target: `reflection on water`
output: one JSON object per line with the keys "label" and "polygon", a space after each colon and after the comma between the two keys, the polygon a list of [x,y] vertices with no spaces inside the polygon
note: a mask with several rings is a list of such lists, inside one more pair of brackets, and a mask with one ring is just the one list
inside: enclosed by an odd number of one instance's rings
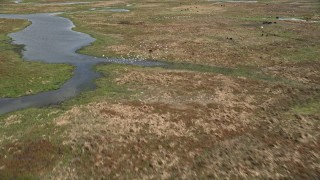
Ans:
{"label": "reflection on water", "polygon": [[150,61],[143,61],[112,58],[98,58],[86,55],[77,54],[76,51],[77,50],[84,46],[90,45],[95,39],[86,34],[73,31],[74,24],[69,19],[57,16],[57,12],[56,14],[42,14],[20,15],[12,15],[0,14],[0,18],[26,19],[32,22],[32,24],[23,30],[9,35],[13,40],[13,44],[21,44],[25,45],[22,54],[24,59],[30,61],[39,61],[47,63],[67,63],[75,66],[76,68],[73,77],[63,85],[60,89],[28,96],[16,98],[4,98],[0,99],[0,114],[2,114],[20,109],[31,107],[38,107],[61,103],[63,101],[77,95],[84,90],[94,89],[95,87],[93,80],[100,76],[99,74],[93,70],[93,66],[99,63],[116,63],[137,65],[144,66],[158,66],[164,64],[162,63]]}
{"label": "reflection on water", "polygon": [[285,18],[281,17],[276,19],[279,19],[277,20],[289,21],[293,21],[308,22],[318,22],[320,21],[307,20],[296,18]]}

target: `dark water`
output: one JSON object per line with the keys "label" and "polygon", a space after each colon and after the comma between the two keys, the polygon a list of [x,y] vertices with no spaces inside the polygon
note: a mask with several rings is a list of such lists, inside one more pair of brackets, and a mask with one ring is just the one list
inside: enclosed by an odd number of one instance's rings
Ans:
{"label": "dark water", "polygon": [[24,49],[22,53],[24,59],[30,61],[39,61],[47,63],[65,63],[73,65],[76,67],[73,77],[64,84],[60,89],[41,93],[34,95],[25,96],[17,98],[4,98],[0,99],[0,114],[6,113],[29,107],[39,107],[57,104],[61,102],[77,95],[84,90],[91,90],[95,88],[93,80],[100,76],[99,74],[93,70],[94,65],[101,63],[116,63],[137,65],[144,66],[155,66],[164,65],[162,63],[151,61],[140,61],[123,59],[109,58],[98,58],[86,55],[77,54],[75,51],[83,47],[91,44],[95,39],[86,34],[74,31],[71,29],[75,26],[69,19],[57,16],[57,14],[41,14],[19,15],[10,15],[0,14],[0,18],[22,19],[26,19],[32,22],[32,24],[23,30],[9,35],[13,40],[14,44],[21,44],[25,45]]}

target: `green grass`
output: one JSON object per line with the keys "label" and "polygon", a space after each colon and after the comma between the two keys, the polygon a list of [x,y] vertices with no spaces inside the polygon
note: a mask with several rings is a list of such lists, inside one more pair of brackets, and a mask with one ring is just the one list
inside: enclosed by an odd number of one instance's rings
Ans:
{"label": "green grass", "polygon": [[320,60],[320,47],[318,46],[311,47],[313,46],[309,47],[306,47],[298,49],[296,49],[292,51],[284,53],[284,58],[290,61],[297,62],[319,62]]}
{"label": "green grass", "polygon": [[68,152],[65,148],[61,146],[62,142],[62,134],[65,128],[58,128],[53,120],[60,115],[64,111],[52,108],[40,109],[31,108],[17,112],[11,113],[4,116],[0,117],[0,148],[0,165],[6,166],[8,170],[4,171],[0,170],[0,179],[39,179],[39,174],[43,173],[50,170],[58,159],[68,158]]}
{"label": "green grass", "polygon": [[[50,137],[51,141],[56,141],[55,137],[57,137],[61,130],[57,129],[53,121],[54,119],[71,108],[76,105],[87,104],[87,103],[100,101],[107,98],[110,100],[118,100],[123,98],[127,99],[132,94],[136,92],[131,91],[124,85],[118,85],[114,80],[117,76],[127,68],[137,68],[133,66],[114,64],[109,65],[100,65],[96,67],[97,71],[101,72],[103,77],[96,80],[96,84],[98,85],[97,89],[93,91],[86,91],[77,97],[69,100],[60,105],[56,106],[49,107],[43,108],[29,108],[24,110],[20,110],[0,116],[0,137],[9,137],[13,136],[18,139],[23,141],[27,141],[36,139],[40,139],[44,137]],[[7,140],[0,140],[0,144],[11,141],[10,139]],[[8,120],[8,118],[11,117],[11,120]]]}
{"label": "green grass", "polygon": [[293,108],[293,112],[300,114],[307,115],[319,114],[320,112],[320,99],[318,98],[319,99],[315,99],[311,102],[300,105],[298,105]]}
{"label": "green grass", "polygon": [[222,67],[214,66],[203,65],[187,63],[169,63],[169,64],[166,68],[170,69],[185,70],[201,72],[221,74],[234,77],[244,77],[255,80],[260,80],[274,82],[291,83],[289,80],[277,77],[275,77],[265,74],[259,70],[255,67],[247,67],[243,66],[235,68]]}
{"label": "green grass", "polygon": [[[62,114],[71,109],[72,107],[93,102],[98,102],[106,100],[109,102],[129,102],[136,99],[132,95],[138,92],[129,89],[127,85],[119,85],[114,81],[125,69],[144,68],[132,66],[113,64],[107,65],[100,65],[95,68],[104,76],[96,80],[97,89],[93,91],[87,91],[76,97],[58,106],[42,108],[32,108],[10,113],[0,117],[0,167],[1,169],[1,156],[5,155],[13,161],[15,157],[5,145],[11,144],[15,142],[22,142],[23,145],[28,145],[28,142],[35,142],[45,139],[58,146],[62,146],[63,133],[68,131],[69,126],[63,127],[56,126],[54,120]],[[21,47],[10,44],[11,40],[5,35],[9,32],[19,30],[15,27],[24,28],[28,23],[21,21],[1,21],[7,26],[3,26],[0,22],[0,97],[15,97],[27,94],[31,92],[34,93],[58,88],[61,84],[71,76],[72,67],[67,65],[49,65],[41,63],[31,62],[24,62],[19,55]],[[112,27],[112,24],[116,24],[125,20],[137,20],[133,18],[120,16],[116,18],[111,18],[113,13],[98,13],[86,11],[84,16],[81,12],[70,15],[66,14],[62,16],[72,17],[73,22],[77,25],[75,30],[87,33],[98,39],[92,45],[79,50],[79,53],[87,54],[97,56],[104,54],[108,56],[117,56],[111,52],[105,53],[105,46],[116,45],[123,43],[127,43],[128,37],[135,37],[136,34],[142,33],[133,26],[122,24]],[[170,63],[165,69],[182,70],[221,74],[233,77],[245,77],[253,80],[292,84],[294,83],[286,79],[271,76],[263,73],[258,67],[240,66],[231,68],[227,67],[219,67],[188,63]],[[296,49],[283,55],[293,61],[318,61],[320,55],[317,47],[307,47],[300,49]],[[310,115],[318,113],[320,108],[319,99],[315,99],[311,102],[292,107],[294,113]],[[32,171],[16,176],[10,171],[2,176],[0,171],[0,179],[36,179],[41,178],[41,173]],[[293,31],[289,31],[279,24],[269,27],[268,32],[276,34],[289,40],[297,35]],[[157,14],[153,16],[142,16],[138,19],[147,23],[164,23],[172,21],[164,18],[161,20],[155,18],[164,17]],[[59,156],[59,161],[63,161],[65,166],[68,166],[70,158],[73,154],[67,150],[64,150],[64,154]],[[223,36],[211,35],[212,41],[218,41],[225,42]],[[70,13],[74,10],[84,10],[90,5],[77,5],[77,8],[69,9]],[[93,27],[87,26],[84,20],[95,22],[99,25]],[[249,18],[241,20],[250,21],[263,21],[261,17],[255,18]],[[41,12],[47,9],[29,9],[28,12]],[[150,12],[142,11],[147,14],[155,10],[148,8]],[[54,166],[56,161],[52,161],[50,165]],[[199,164],[203,163],[203,159],[199,159]],[[14,118],[9,122],[8,117]],[[129,13],[138,13],[133,10]],[[164,16],[173,16],[172,13]],[[32,2],[37,0],[25,0]],[[260,29],[256,33],[260,35]],[[56,155],[54,152],[48,155]],[[193,17],[198,17],[198,15],[193,15]],[[82,157],[82,161],[87,160]],[[145,167],[150,167],[147,163]],[[90,16],[91,13],[95,15]]]}
{"label": "green grass", "polygon": [[270,21],[273,22],[271,21],[275,21],[277,20],[276,17],[243,17],[239,16],[241,17],[231,17],[233,18],[243,20],[245,21],[256,22]]}
{"label": "green grass", "polygon": [[[77,51],[78,53],[90,55],[97,55],[102,56],[103,54],[100,49],[97,49],[96,46],[101,47],[106,44],[110,46],[113,45],[118,44],[120,40],[119,39],[119,38],[114,35],[110,34],[96,34],[91,36],[97,40],[94,42],[93,42],[92,46],[85,47]],[[111,54],[109,53],[108,55],[110,56]],[[112,55],[115,56],[115,54]]]}
{"label": "green grass", "polygon": [[[106,46],[118,45],[119,43],[124,43],[127,38],[125,37],[133,37],[137,34],[142,33],[136,28],[132,28],[132,26],[128,26],[124,24],[120,26],[114,26],[104,22],[106,19],[111,20],[113,12],[86,12],[87,16],[83,16],[82,14],[69,14],[67,13],[60,16],[62,16],[71,19],[76,26],[73,30],[81,32],[85,32],[85,33],[90,35],[97,40],[89,46],[83,47],[76,52],[83,54],[99,57],[101,57],[103,54],[109,57],[120,57],[120,56],[110,51],[106,54],[105,51]],[[87,26],[81,21],[93,21],[95,22],[98,21],[102,23],[94,26],[96,27]],[[117,21],[110,21],[111,24],[122,24],[121,18]],[[96,31],[96,28],[104,30],[102,31]]]}
{"label": "green grass", "polygon": [[125,99],[127,101],[133,100],[134,96],[130,96],[138,92],[130,90],[127,85],[119,85],[114,81],[117,77],[128,69],[143,68],[161,68],[175,70],[183,70],[200,72],[207,73],[212,73],[221,74],[233,77],[243,77],[254,80],[261,81],[265,81],[273,83],[280,83],[289,84],[293,86],[302,86],[299,84],[286,79],[272,76],[265,74],[258,69],[254,67],[244,67],[232,68],[212,66],[195,64],[185,63],[170,63],[161,67],[141,67],[137,66],[116,64],[100,65],[96,66],[96,70],[102,74],[102,77],[96,80],[97,90],[84,92],[79,96],[67,101],[62,104],[62,109],[68,109],[73,106],[76,105],[86,104],[92,102],[97,102],[105,100],[118,102]]}
{"label": "green grass", "polygon": [[[111,100],[128,99],[133,92],[128,90],[126,86],[116,84],[113,80],[117,77],[119,73],[132,66],[113,64],[109,65],[101,65],[96,67],[97,71],[101,72],[104,77],[97,79],[98,88],[94,91],[88,91],[84,92],[79,96],[63,103],[62,105],[43,108],[31,108],[10,113],[0,116],[0,148],[0,161],[0,165],[5,164],[11,168],[7,171],[0,171],[0,179],[41,179],[41,175],[43,172],[46,178],[47,175],[54,176],[50,171],[57,161],[63,162],[63,165],[68,166],[73,155],[68,146],[63,146],[62,143],[64,137],[63,133],[70,127],[66,126],[56,126],[55,119],[76,105],[86,104],[91,102],[95,102],[107,99]],[[21,154],[28,158],[32,157],[35,155],[23,147],[28,147],[37,149],[42,140],[46,141],[50,147],[43,151],[37,152],[38,153],[42,153],[35,156],[39,159],[29,161],[34,165],[37,164],[35,168],[29,168],[28,165],[23,162],[16,161],[17,156],[14,150],[10,150],[10,146],[16,147],[15,143],[19,143],[17,147],[22,147]],[[41,169],[41,173],[37,171],[42,165],[46,168]],[[17,169],[12,169],[13,166],[17,166]],[[51,162],[50,157],[54,157]],[[48,159],[49,157],[50,163],[48,165]],[[56,152],[59,149],[61,153]]]}
{"label": "green grass", "polygon": [[69,65],[55,64],[48,64],[37,62],[31,62],[23,61],[19,53],[21,52],[22,48],[21,46],[11,44],[11,39],[6,35],[10,32],[17,31],[25,27],[31,23],[21,20],[8,20],[0,19],[0,87],[0,97],[17,97],[30,94],[35,94],[40,92],[52,90],[57,89],[66,81],[71,78],[73,69],[73,67]]}
{"label": "green grass", "polygon": [[[59,132],[53,124],[53,119],[57,117],[63,112],[61,109],[49,108],[30,108],[28,109],[19,111],[18,113],[13,112],[0,117],[0,135],[3,139],[2,143],[6,143],[11,141],[13,141],[9,138],[13,136],[17,139],[21,141],[28,141],[45,138],[51,137],[51,140],[57,140],[54,139]],[[9,120],[8,117],[12,117]]]}
{"label": "green grass", "polygon": [[96,68],[97,71],[101,73],[103,77],[97,79],[95,83],[97,84],[97,89],[93,91],[87,91],[76,97],[67,101],[62,104],[62,108],[68,109],[69,108],[75,105],[86,104],[92,102],[97,102],[102,101],[107,99],[111,101],[116,101],[122,99],[128,99],[131,95],[135,93],[135,92],[128,90],[127,86],[123,85],[118,85],[114,80],[119,74],[127,68],[132,68],[132,66],[116,64],[110,64],[108,65],[98,65]]}

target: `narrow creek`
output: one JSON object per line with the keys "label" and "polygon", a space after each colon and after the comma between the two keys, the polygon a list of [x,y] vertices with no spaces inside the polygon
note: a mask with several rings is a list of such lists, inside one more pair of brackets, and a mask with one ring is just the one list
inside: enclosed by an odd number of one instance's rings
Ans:
{"label": "narrow creek", "polygon": [[95,89],[94,80],[99,77],[99,74],[92,69],[99,63],[115,63],[136,65],[143,66],[158,66],[163,65],[163,63],[152,61],[147,61],[143,60],[139,61],[125,59],[109,58],[99,58],[76,53],[76,50],[89,45],[96,40],[89,35],[79,32],[73,31],[74,24],[68,19],[63,17],[57,16],[57,13],[44,13],[42,14],[16,15],[12,14],[0,14],[0,18],[19,19],[24,19],[29,20],[32,24],[21,31],[10,34],[9,35],[13,40],[14,44],[24,45],[24,49],[22,52],[23,59],[30,61],[38,61],[48,63],[65,63],[75,66],[75,70],[71,79],[69,80],[59,89],[16,98],[0,98],[0,115],[10,112],[31,107],[40,107],[58,104],[77,95],[82,91]]}

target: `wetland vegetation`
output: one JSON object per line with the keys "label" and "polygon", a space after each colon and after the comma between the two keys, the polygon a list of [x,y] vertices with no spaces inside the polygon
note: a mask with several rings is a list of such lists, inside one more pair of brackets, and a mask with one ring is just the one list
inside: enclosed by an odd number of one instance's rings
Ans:
{"label": "wetland vegetation", "polygon": [[1,75],[0,84],[0,97],[15,97],[39,93],[39,92],[57,89],[67,80],[72,76],[72,72],[73,68],[69,65],[55,64],[50,65],[42,63],[36,62],[29,62],[23,61],[20,54],[23,47],[16,45],[12,45],[12,40],[7,36],[8,34],[22,29],[29,25],[29,22],[24,20],[0,19],[1,30],[0,31],[0,64],[1,62],[0,71]]}
{"label": "wetland vegetation", "polygon": [[[83,4],[47,4],[62,1],[42,0],[32,0],[33,5],[26,0],[19,4],[9,1],[0,2],[0,13],[21,13],[66,12],[60,15],[71,19],[75,25],[74,30],[91,35],[97,40],[89,46],[81,48],[78,53],[104,58],[109,57],[156,60],[168,62],[168,67],[143,67],[116,64],[98,65],[94,68],[103,75],[94,82],[98,86],[95,90],[83,92],[78,96],[58,105],[40,108],[29,108],[0,116],[0,179],[69,179],[108,178],[165,179],[181,177],[189,179],[218,178],[290,178],[307,179],[318,178],[320,174],[320,104],[320,33],[320,2],[315,0],[287,1],[260,0],[254,3],[201,1],[165,1],[149,0],[93,1]],[[7,34],[20,30],[29,25],[28,21],[0,19],[0,97],[14,97],[56,89],[72,76],[73,66],[24,61],[20,56],[21,47],[12,44]],[[124,12],[99,11],[107,8],[131,10]],[[280,20],[276,17],[299,18],[307,21]]]}

